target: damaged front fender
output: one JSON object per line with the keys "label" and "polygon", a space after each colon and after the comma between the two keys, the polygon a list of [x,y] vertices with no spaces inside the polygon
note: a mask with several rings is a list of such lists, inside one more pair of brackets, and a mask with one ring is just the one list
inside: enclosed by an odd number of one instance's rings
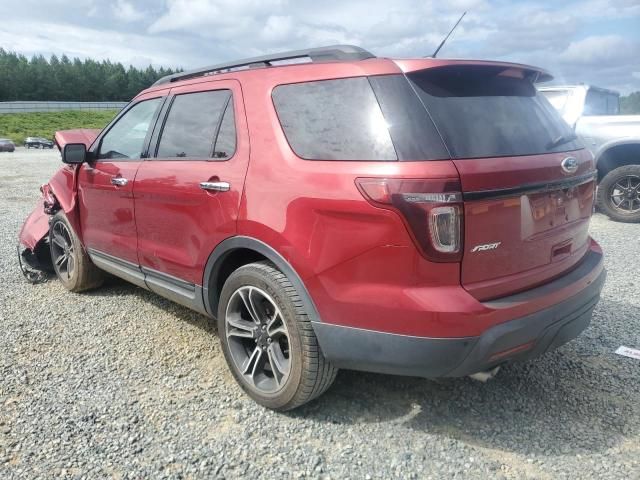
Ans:
{"label": "damaged front fender", "polygon": [[[63,165],[51,178],[48,183],[40,188],[42,195],[34,209],[26,219],[19,234],[18,254],[21,268],[27,279],[31,281],[30,276],[34,274],[29,268],[40,271],[50,270],[51,264],[48,241],[49,219],[59,211],[63,211],[67,219],[78,236],[82,239],[77,204],[77,177],[79,165]],[[80,129],[56,132],[55,141],[58,148],[63,148],[66,143],[84,143],[88,148],[95,139],[99,130]]]}
{"label": "damaged front fender", "polygon": [[49,214],[45,213],[45,205],[44,198],[39,200],[38,204],[27,218],[23,225],[19,235],[19,240],[20,244],[32,251],[35,250],[36,246],[47,236],[49,229]]}
{"label": "damaged front fender", "polygon": [[46,213],[46,199],[43,197],[25,221],[19,234],[18,257],[19,266],[26,279],[31,283],[40,283],[47,280],[48,272],[52,270],[52,265],[48,241],[49,221],[50,215]]}
{"label": "damaged front fender", "polygon": [[47,235],[49,226],[48,224],[49,216],[54,215],[57,211],[62,210],[76,232],[80,232],[76,204],[76,167],[65,165],[56,172],[47,184],[41,186],[42,197],[23,225],[19,237],[20,243],[31,250]]}
{"label": "damaged front fender", "polygon": [[45,272],[51,269],[51,263],[48,240],[49,224],[50,218],[59,211],[63,211],[76,232],[80,232],[76,204],[76,183],[77,167],[65,165],[56,172],[47,184],[41,186],[42,197],[25,221],[19,234],[19,241],[18,252],[21,269],[28,280],[33,282],[35,278],[42,278],[35,272]]}

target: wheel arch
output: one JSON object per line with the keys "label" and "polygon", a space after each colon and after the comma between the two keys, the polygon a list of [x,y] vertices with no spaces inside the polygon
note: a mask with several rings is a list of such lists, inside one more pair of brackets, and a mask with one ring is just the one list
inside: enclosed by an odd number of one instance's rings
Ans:
{"label": "wheel arch", "polygon": [[267,260],[273,263],[280,271],[286,275],[291,283],[296,289],[302,301],[306,311],[312,323],[321,321],[316,307],[302,279],[288,261],[277,251],[265,243],[255,238],[244,236],[235,236],[225,240],[216,247],[210,255],[206,264],[203,277],[203,300],[207,312],[215,318],[217,314],[218,303],[221,290],[225,280],[236,268],[253,262]]}
{"label": "wheel arch", "polygon": [[598,180],[599,182],[611,171],[619,167],[636,164],[640,165],[640,139],[632,138],[634,139],[621,139],[609,142],[603,145],[596,154],[596,163],[598,174]]}

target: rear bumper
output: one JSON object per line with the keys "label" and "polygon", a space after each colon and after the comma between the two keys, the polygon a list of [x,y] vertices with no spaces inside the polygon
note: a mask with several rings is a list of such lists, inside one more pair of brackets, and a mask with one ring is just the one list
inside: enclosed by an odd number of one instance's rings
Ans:
{"label": "rear bumper", "polygon": [[535,289],[486,303],[487,307],[498,309],[534,300],[573,283],[584,281],[585,277],[593,277],[595,272],[600,273],[575,295],[540,311],[493,326],[478,336],[455,338],[429,338],[395,334],[322,323],[314,323],[314,328],[325,357],[340,368],[431,378],[463,376],[485,370],[506,362],[533,358],[562,345],[576,337],[589,325],[593,310],[598,301],[606,276],[601,252],[591,250],[577,268],[562,277]]}

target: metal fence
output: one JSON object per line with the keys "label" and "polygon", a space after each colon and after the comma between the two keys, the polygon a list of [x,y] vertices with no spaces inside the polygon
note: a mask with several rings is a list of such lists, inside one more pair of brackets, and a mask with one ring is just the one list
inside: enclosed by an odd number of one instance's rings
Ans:
{"label": "metal fence", "polygon": [[128,102],[85,102],[51,101],[13,101],[11,102],[0,102],[0,114],[22,113],[31,112],[44,112],[68,110],[91,110],[114,109],[121,110]]}

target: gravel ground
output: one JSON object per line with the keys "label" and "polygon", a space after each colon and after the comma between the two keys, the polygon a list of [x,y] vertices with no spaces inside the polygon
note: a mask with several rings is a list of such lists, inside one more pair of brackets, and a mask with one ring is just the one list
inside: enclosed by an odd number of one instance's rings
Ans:
{"label": "gravel ground", "polygon": [[116,279],[98,291],[82,294],[68,294],[56,280],[33,287],[22,278],[17,265],[15,247],[19,227],[39,195],[38,188],[60,164],[57,153],[19,149],[13,154],[0,154],[0,273],[3,279],[0,295],[0,478],[336,478],[640,478],[640,361],[613,354],[618,345],[640,348],[640,281],[639,276],[640,226],[614,223],[596,214],[591,231],[607,252],[608,281],[591,327],[577,340],[536,361],[505,367],[495,379],[485,385],[465,378],[434,381],[341,371],[333,387],[320,399],[290,414],[277,414],[257,406],[240,392],[227,369],[215,334],[204,317]]}

